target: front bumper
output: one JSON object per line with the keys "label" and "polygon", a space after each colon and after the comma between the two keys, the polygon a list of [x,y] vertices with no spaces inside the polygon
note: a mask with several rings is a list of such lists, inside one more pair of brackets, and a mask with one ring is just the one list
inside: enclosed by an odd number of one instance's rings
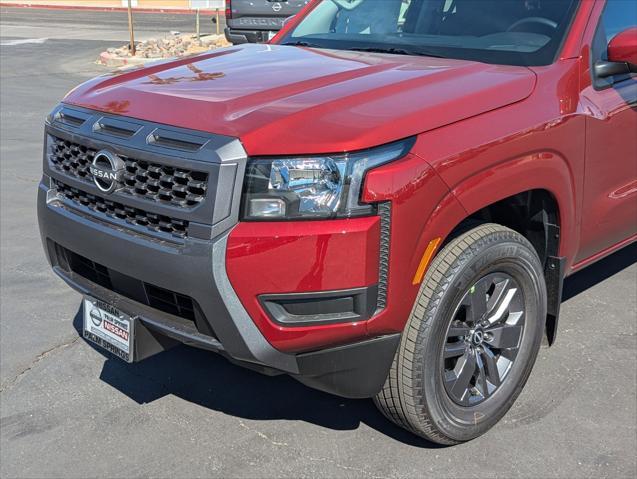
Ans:
{"label": "front bumper", "polygon": [[[49,261],[55,272],[75,290],[109,303],[138,319],[145,332],[141,337],[139,359],[178,342],[223,354],[235,363],[268,373],[285,373],[314,388],[350,398],[372,397],[381,389],[399,342],[400,334],[384,335],[335,347],[321,346],[300,353],[284,352],[272,346],[239,299],[226,270],[229,240],[237,223],[236,208],[228,204],[223,215],[217,214],[224,197],[237,195],[242,175],[241,155],[236,153],[236,144],[220,138],[220,147],[206,153],[206,158],[212,158],[214,152],[234,152],[228,161],[221,158],[220,169],[238,167],[228,178],[236,178],[235,191],[221,191],[223,172],[216,171],[217,163],[206,165],[210,172],[209,196],[211,204],[205,203],[191,215],[197,219],[214,218],[213,224],[208,225],[190,221],[185,237],[174,240],[100,214],[72,201],[58,190],[61,181],[96,195],[91,185],[69,177],[52,167],[45,158],[45,173],[38,192],[38,217],[43,244]],[[46,132],[96,149],[104,148],[91,132],[92,117],[83,127],[62,128],[48,125]],[[150,302],[150,289],[177,298],[177,303],[186,297],[191,302],[195,318],[189,319]],[[132,140],[109,140],[109,147],[121,155],[142,155],[147,128],[156,127],[142,125]],[[78,258],[96,270],[98,276],[107,278],[106,283],[77,269],[73,264]],[[116,194],[114,200],[151,208],[150,203]],[[178,215],[180,210],[172,208],[169,214]],[[109,117],[99,120],[107,124]]]}
{"label": "front bumper", "polygon": [[[220,353],[243,366],[269,373],[285,373],[314,388],[348,398],[365,398],[374,396],[382,388],[400,339],[400,334],[387,335],[355,343],[303,354],[287,354],[274,349],[264,338],[241,304],[228,279],[225,270],[226,235],[213,241],[192,240],[182,249],[150,242],[94,221],[74,211],[55,199],[45,180],[39,185],[38,212],[41,233],[49,261],[55,272],[73,288],[81,293],[105,301],[138,318],[143,325],[154,333],[188,345]],[[115,291],[105,288],[70,270],[60,252],[60,247],[103,265],[109,265],[109,269],[127,277],[137,279],[193,298],[203,314],[212,334],[203,334],[193,325],[176,316],[158,310]]]}

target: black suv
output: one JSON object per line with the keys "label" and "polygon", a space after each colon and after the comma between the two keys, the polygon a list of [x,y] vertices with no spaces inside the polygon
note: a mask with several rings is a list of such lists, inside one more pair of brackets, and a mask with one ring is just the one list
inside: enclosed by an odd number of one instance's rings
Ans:
{"label": "black suv", "polygon": [[234,44],[267,42],[281,29],[286,19],[297,14],[310,0],[226,0],[226,16],[227,26],[225,30],[225,34],[228,41]]}

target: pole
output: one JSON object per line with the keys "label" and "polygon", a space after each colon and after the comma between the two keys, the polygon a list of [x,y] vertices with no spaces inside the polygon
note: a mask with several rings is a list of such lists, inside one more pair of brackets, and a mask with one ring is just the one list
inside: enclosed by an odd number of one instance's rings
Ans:
{"label": "pole", "polygon": [[218,7],[216,10],[216,34],[219,35],[220,35],[220,15]]}
{"label": "pole", "polygon": [[197,41],[200,45],[201,44],[200,19],[200,10],[198,7],[196,10],[196,33]]}
{"label": "pole", "polygon": [[132,8],[132,0],[128,0],[128,18],[129,24],[130,40],[130,44],[129,48],[132,56],[135,56],[136,52],[135,40],[134,35],[133,17]]}

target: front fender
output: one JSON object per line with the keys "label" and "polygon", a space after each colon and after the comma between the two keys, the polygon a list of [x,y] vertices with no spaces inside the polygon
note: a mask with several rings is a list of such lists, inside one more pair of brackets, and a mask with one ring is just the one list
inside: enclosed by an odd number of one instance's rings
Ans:
{"label": "front fender", "polygon": [[[561,234],[559,255],[567,258],[566,271],[570,270],[572,261],[579,246],[578,231],[580,219],[585,160],[584,119],[581,115],[575,114],[550,121],[531,118],[543,116],[534,106],[515,105],[456,125],[430,132],[421,136],[413,151],[433,167],[469,215],[509,197],[531,190],[547,190],[555,199],[558,205]],[[528,127],[529,119],[537,126]]]}
{"label": "front fender", "polygon": [[431,241],[439,237],[447,237],[454,227],[466,217],[467,213],[434,169],[424,159],[410,153],[406,158],[371,171],[366,178],[363,201],[372,203],[377,202],[391,201],[391,236],[389,252],[389,264],[387,308],[368,322],[367,331],[369,336],[379,335],[402,331],[408,319],[420,286],[414,279],[424,252]]}
{"label": "front fender", "polygon": [[573,176],[565,159],[555,152],[545,151],[531,153],[499,163],[474,175],[452,188],[453,194],[470,215],[494,203],[523,192],[533,190],[546,190],[557,200],[559,214],[559,223],[561,231],[560,256],[574,258],[573,244],[576,238],[576,219],[572,213],[577,210]]}

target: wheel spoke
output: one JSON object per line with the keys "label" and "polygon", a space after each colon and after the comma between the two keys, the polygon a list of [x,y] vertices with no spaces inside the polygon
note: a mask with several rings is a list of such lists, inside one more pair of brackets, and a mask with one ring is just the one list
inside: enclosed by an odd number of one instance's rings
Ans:
{"label": "wheel spoke", "polygon": [[466,352],[467,346],[464,341],[457,341],[459,342],[450,343],[446,344],[444,351],[444,357],[445,359],[457,357],[462,356]]}
{"label": "wheel spoke", "polygon": [[464,355],[459,359],[454,370],[449,372],[446,379],[448,384],[448,388],[452,395],[461,400],[463,400],[469,386],[470,381],[475,372],[476,366],[476,359],[474,354],[470,351],[466,351]]}
{"label": "wheel spoke", "polygon": [[510,349],[518,347],[521,334],[523,329],[522,325],[512,325],[505,324],[497,326],[488,329],[488,333],[492,337],[488,340],[488,344],[492,347],[500,349]]}
{"label": "wheel spoke", "polygon": [[466,325],[459,322],[454,322],[450,327],[447,336],[449,338],[462,337],[467,337],[470,333],[470,328]]}
{"label": "wheel spoke", "polygon": [[481,354],[476,357],[476,360],[478,369],[478,373],[477,377],[476,386],[484,399],[488,398],[490,394],[487,379],[487,372]]}
{"label": "wheel spoke", "polygon": [[486,374],[489,381],[493,386],[498,387],[501,383],[499,370],[498,370],[496,358],[494,354],[488,347],[484,346],[481,356],[483,362],[486,369]]}
{"label": "wheel spoke", "polygon": [[467,319],[471,321],[473,324],[477,324],[483,319],[487,312],[487,281],[483,280],[480,280],[472,287],[465,299],[464,303],[468,310]]}
{"label": "wheel spoke", "polygon": [[[497,299],[493,301],[488,301],[494,305],[489,310],[487,322],[491,325],[496,324],[504,319],[506,314],[513,299],[518,292],[517,288],[509,288],[503,287],[503,291],[499,293]],[[496,290],[492,296],[492,300],[498,291],[498,286],[496,286]],[[507,279],[500,284],[509,282]]]}
{"label": "wheel spoke", "polygon": [[518,352],[518,348],[514,348],[510,349],[504,349],[500,351],[499,361],[503,358],[512,364],[515,360],[517,356]]}
{"label": "wheel spoke", "polygon": [[500,303],[506,292],[509,288],[510,280],[504,278],[498,281],[495,281],[495,286],[494,290],[489,299],[487,304],[488,312],[491,313],[496,309],[498,304]]}

